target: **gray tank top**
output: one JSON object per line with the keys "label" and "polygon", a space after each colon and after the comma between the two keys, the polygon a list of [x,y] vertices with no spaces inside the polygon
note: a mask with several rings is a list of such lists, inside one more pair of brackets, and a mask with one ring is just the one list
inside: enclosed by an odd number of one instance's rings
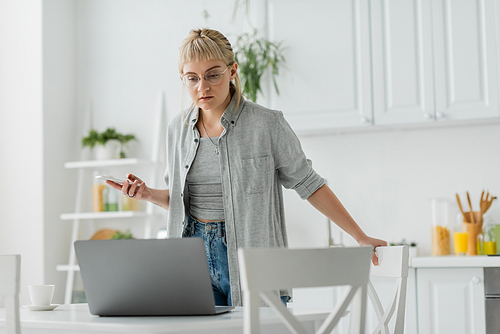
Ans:
{"label": "gray tank top", "polygon": [[[208,137],[201,137],[196,155],[186,178],[190,199],[190,204],[189,213],[194,217],[199,219],[214,220],[225,220],[224,213],[222,195],[222,182],[220,168],[219,155],[215,154],[214,146]],[[215,142],[218,141],[218,137],[211,139]]]}

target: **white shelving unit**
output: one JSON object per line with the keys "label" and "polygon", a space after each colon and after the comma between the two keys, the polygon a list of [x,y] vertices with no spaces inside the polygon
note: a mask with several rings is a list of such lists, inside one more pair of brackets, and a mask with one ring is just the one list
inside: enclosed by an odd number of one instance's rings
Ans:
{"label": "white shelving unit", "polygon": [[80,225],[81,221],[88,222],[92,222],[96,220],[115,219],[144,218],[144,229],[143,238],[147,239],[151,237],[151,233],[154,214],[153,204],[147,202],[145,211],[125,211],[103,212],[88,212],[82,211],[82,201],[84,190],[88,183],[84,183],[85,175],[97,168],[106,168],[134,166],[144,166],[149,167],[151,177],[147,180],[149,185],[156,186],[157,182],[158,168],[164,168],[164,163],[160,162],[160,152],[167,122],[166,114],[165,95],[163,91],[161,97],[155,124],[156,128],[154,135],[152,154],[151,160],[144,160],[133,158],[105,160],[94,160],[67,162],[64,165],[66,169],[74,169],[78,170],[78,176],[75,205],[75,210],[71,213],[64,213],[60,215],[60,220],[73,222],[68,263],[56,266],[56,270],[67,272],[67,276],[64,301],[65,304],[70,304],[72,300],[73,290],[75,275],[80,269],[76,262],[76,258],[73,243],[79,239]]}

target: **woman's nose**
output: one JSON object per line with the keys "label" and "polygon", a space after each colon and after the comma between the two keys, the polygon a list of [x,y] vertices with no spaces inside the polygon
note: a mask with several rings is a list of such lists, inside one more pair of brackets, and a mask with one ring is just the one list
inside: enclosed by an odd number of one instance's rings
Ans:
{"label": "woman's nose", "polygon": [[199,83],[198,86],[198,91],[201,92],[208,90],[210,87],[210,86],[206,81],[204,78],[201,78]]}

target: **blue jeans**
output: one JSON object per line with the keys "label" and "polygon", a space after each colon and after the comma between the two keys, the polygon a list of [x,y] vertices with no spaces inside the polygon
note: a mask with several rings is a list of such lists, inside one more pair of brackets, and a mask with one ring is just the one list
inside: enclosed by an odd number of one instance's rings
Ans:
{"label": "blue jeans", "polygon": [[229,273],[226,237],[224,221],[216,222],[203,223],[195,219],[189,215],[187,224],[184,228],[182,237],[199,237],[203,239],[205,246],[213,291],[215,304],[219,306],[232,306]]}
{"label": "blue jeans", "polygon": [[[199,237],[203,239],[205,247],[209,268],[215,303],[218,306],[232,306],[231,296],[227,249],[227,242],[225,230],[225,221],[215,222],[203,223],[188,215],[188,222],[184,229],[182,237]],[[287,295],[280,298],[286,307],[287,301]]]}

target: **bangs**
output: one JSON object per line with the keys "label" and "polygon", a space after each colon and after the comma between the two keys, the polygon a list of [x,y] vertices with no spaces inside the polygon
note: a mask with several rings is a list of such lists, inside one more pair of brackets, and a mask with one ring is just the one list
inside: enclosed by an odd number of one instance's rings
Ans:
{"label": "bangs", "polygon": [[198,37],[194,39],[189,40],[182,44],[179,50],[179,56],[178,60],[179,72],[182,73],[184,63],[193,61],[214,60],[220,60],[224,61],[224,57],[219,47],[215,42],[208,38]]}

